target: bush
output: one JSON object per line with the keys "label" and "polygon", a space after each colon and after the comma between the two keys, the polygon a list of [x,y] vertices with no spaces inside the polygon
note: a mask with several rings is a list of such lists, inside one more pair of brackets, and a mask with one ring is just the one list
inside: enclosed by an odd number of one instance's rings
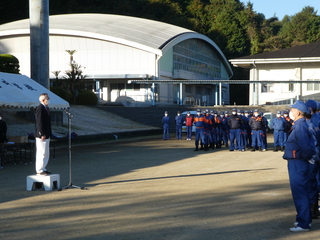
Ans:
{"label": "bush", "polygon": [[96,105],[98,101],[98,98],[95,93],[89,90],[85,90],[85,91],[80,92],[77,97],[76,100],[77,105]]}
{"label": "bush", "polygon": [[10,54],[0,54],[0,72],[4,72],[16,74],[19,74],[20,70],[19,69],[19,60],[14,56]]}
{"label": "bush", "polygon": [[55,94],[57,95],[68,102],[69,102],[69,104],[73,103],[73,98],[71,94],[65,90],[59,87],[51,87],[50,90],[51,91]]}

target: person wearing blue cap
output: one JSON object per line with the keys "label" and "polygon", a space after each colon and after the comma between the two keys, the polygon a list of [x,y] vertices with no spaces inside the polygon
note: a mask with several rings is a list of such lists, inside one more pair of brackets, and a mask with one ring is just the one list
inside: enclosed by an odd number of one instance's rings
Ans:
{"label": "person wearing blue cap", "polygon": [[263,131],[262,133],[263,122],[261,114],[260,114],[258,109],[257,109],[255,110],[254,111],[254,115],[250,118],[249,123],[250,128],[251,126],[252,142],[252,147],[251,151],[253,152],[258,149],[260,150],[258,151],[263,151],[263,138],[262,140]]}
{"label": "person wearing blue cap", "polygon": [[195,135],[195,145],[196,147],[194,151],[198,151],[199,141],[200,140],[202,144],[206,146],[207,143],[205,142],[204,129],[204,121],[206,120],[204,116],[201,113],[201,109],[197,109],[197,113],[194,117],[194,124],[196,128]]}
{"label": "person wearing blue cap", "polygon": [[313,137],[316,148],[315,149],[316,153],[310,161],[310,171],[309,188],[309,192],[311,204],[311,207],[312,219],[318,219],[319,211],[318,200],[319,196],[317,176],[320,168],[319,169],[320,163],[320,134],[318,117],[316,113],[317,106],[316,102],[312,100],[308,100],[306,103],[307,107],[309,107],[311,113],[306,115],[306,121],[309,127],[309,130]]}
{"label": "person wearing blue cap", "polygon": [[319,126],[320,122],[320,117],[316,114],[315,114],[317,111],[317,102],[313,100],[309,100],[311,99],[307,100],[305,104],[306,104],[307,108],[308,106],[311,112],[311,120],[313,124],[317,127]]}
{"label": "person wearing blue cap", "polygon": [[229,134],[228,117],[228,111],[223,111],[220,113],[221,121],[221,136],[223,144],[227,147],[230,145],[228,143],[229,139]]}
{"label": "person wearing blue cap", "polygon": [[176,117],[175,115],[176,129],[176,139],[178,140],[182,140],[182,127],[184,120],[185,119],[181,116],[180,111],[178,111]]}
{"label": "person wearing blue cap", "polygon": [[163,140],[170,140],[170,131],[169,133],[170,125],[170,116],[169,118],[168,113],[166,110],[164,114],[165,115],[162,119],[163,129]]}
{"label": "person wearing blue cap", "polygon": [[237,116],[237,111],[236,109],[232,109],[232,114],[228,119],[228,125],[230,129],[230,147],[229,151],[239,150],[240,151],[245,151],[241,139],[241,131],[240,127],[243,125],[242,120],[242,119],[238,114]]}
{"label": "person wearing blue cap", "polygon": [[302,102],[298,100],[291,107],[289,115],[294,122],[287,141],[283,157],[288,161],[288,166],[289,180],[293,199],[297,213],[296,217],[296,221],[290,231],[295,232],[304,232],[310,230],[312,220],[310,199],[309,194],[309,183],[310,163],[307,161],[311,160],[315,153],[315,148],[314,141],[311,134],[308,129],[305,116],[310,112],[307,106]]}
{"label": "person wearing blue cap", "polygon": [[221,129],[221,119],[218,115],[218,113],[219,112],[215,111],[213,113],[213,120],[212,135],[213,145],[212,147],[213,149],[215,144],[216,148],[221,148],[221,137],[220,133]]}
{"label": "person wearing blue cap", "polygon": [[251,148],[252,141],[251,134],[251,128],[249,124],[249,121],[251,117],[248,110],[246,110],[245,109],[243,118],[244,124],[244,133],[245,137],[244,142],[245,147],[249,149]]}
{"label": "person wearing blue cap", "polygon": [[272,124],[274,131],[274,150],[272,151],[277,152],[278,150],[283,151],[284,151],[284,133],[286,125],[285,119],[281,117],[281,111],[277,111],[276,113],[276,117],[272,119]]}

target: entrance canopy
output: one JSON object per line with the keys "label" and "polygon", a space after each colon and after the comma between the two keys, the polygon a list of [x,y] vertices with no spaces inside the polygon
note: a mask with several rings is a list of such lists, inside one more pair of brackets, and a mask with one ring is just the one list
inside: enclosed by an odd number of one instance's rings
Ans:
{"label": "entrance canopy", "polygon": [[40,104],[39,99],[40,94],[44,93],[48,93],[50,100],[49,107],[55,109],[66,109],[70,107],[68,102],[64,100],[50,91],[46,88],[39,84],[39,83],[24,75],[4,73],[0,71],[0,107],[4,107],[11,108],[11,107],[18,108],[35,108]]}

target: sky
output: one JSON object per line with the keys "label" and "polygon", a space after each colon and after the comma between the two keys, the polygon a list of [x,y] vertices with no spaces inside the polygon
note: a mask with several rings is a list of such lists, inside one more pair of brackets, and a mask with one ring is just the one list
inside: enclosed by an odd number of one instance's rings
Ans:
{"label": "sky", "polygon": [[[268,19],[276,15],[280,21],[286,15],[292,16],[301,11],[305,6],[309,6],[314,7],[315,11],[317,11],[317,15],[320,15],[320,0],[250,0],[251,3],[253,3],[253,9],[255,12],[264,14],[266,19]],[[249,0],[248,0],[240,0],[245,4],[249,2]]]}

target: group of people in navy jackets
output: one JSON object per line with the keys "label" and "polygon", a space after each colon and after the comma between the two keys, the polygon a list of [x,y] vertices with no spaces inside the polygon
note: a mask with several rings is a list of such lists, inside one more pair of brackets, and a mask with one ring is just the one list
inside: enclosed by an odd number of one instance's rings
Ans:
{"label": "group of people in navy jackets", "polygon": [[[264,152],[267,148],[267,142],[266,133],[268,125],[267,119],[263,117],[263,113],[256,110],[253,111],[232,109],[230,116],[228,111],[221,111],[219,115],[218,111],[206,109],[205,111],[201,111],[201,109],[197,109],[196,113],[193,117],[189,111],[185,117],[181,116],[179,111],[175,117],[176,129],[176,139],[181,140],[182,138],[182,129],[183,123],[185,123],[187,134],[186,140],[191,140],[192,136],[192,127],[195,126],[195,151],[202,150],[206,151],[210,149],[220,148],[224,145],[229,148],[230,152],[235,150],[244,151],[247,149],[254,151],[259,150]],[[170,125],[170,118],[166,112],[162,120],[163,126],[163,139],[166,140],[170,139],[170,135],[169,131]]]}
{"label": "group of people in navy jackets", "polygon": [[[304,103],[298,100],[292,105],[290,110],[281,111],[277,111],[276,116],[272,121],[272,126],[274,130],[274,152],[283,151],[282,158],[288,161],[288,165],[289,181],[293,199],[297,214],[293,227],[289,229],[292,232],[305,232],[309,231],[312,225],[312,219],[318,219],[319,213],[319,206],[318,202],[320,187],[320,103],[313,100],[309,100]],[[201,113],[201,109],[197,109],[196,115],[192,116],[189,111],[185,118],[178,112],[175,118],[176,126],[176,139],[182,139],[182,126],[185,121],[187,132],[187,140],[191,140],[192,134],[192,126],[195,125],[195,151],[199,151],[199,144],[205,151],[211,148],[220,148],[223,144],[231,151],[237,150],[242,151],[249,148],[253,151],[259,150],[264,151],[267,149],[266,132],[268,125],[268,121],[264,118],[262,113],[256,109],[253,111],[245,111],[232,109],[231,114],[227,111],[218,112],[207,109]],[[166,112],[162,120],[164,131],[163,138],[165,140],[170,138],[169,130],[170,118]]]}

